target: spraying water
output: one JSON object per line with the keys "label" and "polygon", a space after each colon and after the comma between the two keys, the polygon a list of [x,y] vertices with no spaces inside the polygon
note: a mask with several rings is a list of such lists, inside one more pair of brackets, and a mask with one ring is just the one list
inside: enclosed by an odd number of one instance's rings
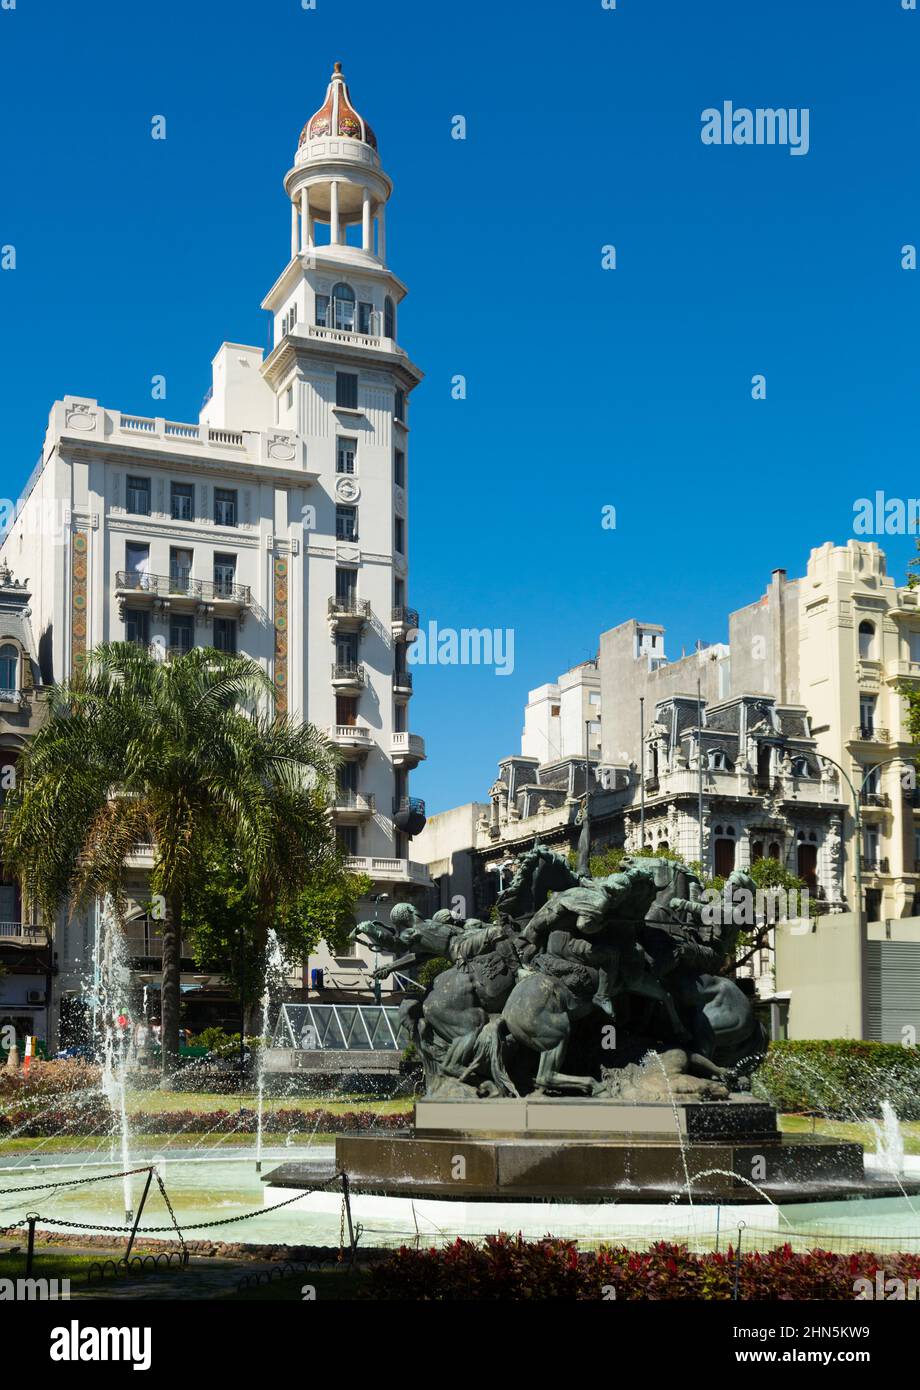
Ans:
{"label": "spraying water", "polygon": [[262,1025],[262,1045],[258,1050],[256,1061],[257,1091],[256,1171],[261,1172],[263,1128],[265,1052],[269,1041],[269,1019],[271,984],[273,977],[277,982],[282,978],[284,966],[282,954],[274,928],[268,928],[264,985],[261,1001]]}
{"label": "spraying water", "polygon": [[881,1121],[871,1121],[876,1141],[876,1157],[878,1166],[897,1177],[904,1172],[904,1159],[905,1153],[904,1138],[896,1112],[890,1100],[886,1099],[881,1103]]}
{"label": "spraying water", "polygon": [[[113,1114],[114,1124],[112,1155],[114,1161],[116,1138],[119,1144],[122,1171],[127,1173],[130,1168],[130,1131],[126,1104],[128,1049],[133,1030],[128,1001],[130,973],[127,963],[124,939],[113,903],[107,898],[103,904],[98,952],[96,993],[98,1008],[96,1015],[102,1030],[102,1090]],[[125,1224],[133,1221],[133,1202],[131,1180],[127,1175],[123,1180]]]}

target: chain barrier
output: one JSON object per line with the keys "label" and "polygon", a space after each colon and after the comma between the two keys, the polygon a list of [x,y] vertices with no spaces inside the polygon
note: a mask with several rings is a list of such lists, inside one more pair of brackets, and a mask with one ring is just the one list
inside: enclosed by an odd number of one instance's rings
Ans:
{"label": "chain barrier", "polygon": [[[203,1230],[226,1226],[267,1214],[292,1204],[310,1192],[322,1190],[343,1177],[343,1173],[335,1173],[327,1180],[309,1189],[301,1189],[292,1197],[269,1207],[263,1207],[235,1216],[208,1222],[192,1223],[184,1227],[184,1231]],[[42,1216],[38,1218],[43,1226],[65,1227],[81,1230],[121,1233],[131,1230],[130,1226],[80,1222]],[[169,1200],[164,1191],[164,1196],[172,1218],[172,1225],[139,1228],[137,1235],[142,1236],[171,1232],[177,1233],[184,1249],[185,1242]],[[25,1223],[20,1223],[8,1229],[17,1229]]]}

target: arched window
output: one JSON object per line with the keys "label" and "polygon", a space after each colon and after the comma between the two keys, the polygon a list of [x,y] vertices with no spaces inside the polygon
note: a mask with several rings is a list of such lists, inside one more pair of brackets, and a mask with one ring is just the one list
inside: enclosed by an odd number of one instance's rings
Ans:
{"label": "arched window", "polygon": [[391,339],[395,339],[396,335],[395,324],[395,307],[393,299],[388,295],[384,302],[384,336]]}
{"label": "arched window", "polygon": [[774,841],[770,843],[769,850],[769,856],[771,859],[778,860],[780,859],[780,847],[779,843]]}
{"label": "arched window", "polygon": [[751,859],[752,863],[756,863],[763,858],[764,842],[758,839],[753,841],[751,847]]}
{"label": "arched window", "polygon": [[861,659],[873,659],[875,644],[875,627],[872,622],[865,620],[859,623],[858,633],[859,655]]}
{"label": "arched window", "polygon": [[0,646],[0,690],[7,691],[17,691],[19,687],[19,653],[16,647],[9,642]]}
{"label": "arched window", "polygon": [[355,320],[355,295],[351,287],[344,282],[340,282],[334,286],[332,293],[333,305],[333,325],[336,329],[353,332]]}

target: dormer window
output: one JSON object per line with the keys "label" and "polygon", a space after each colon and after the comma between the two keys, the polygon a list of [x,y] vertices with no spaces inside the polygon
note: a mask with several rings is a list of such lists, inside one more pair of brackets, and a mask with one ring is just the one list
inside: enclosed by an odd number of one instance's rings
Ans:
{"label": "dormer window", "polygon": [[0,648],[0,691],[4,695],[17,692],[19,688],[19,650],[11,643],[5,643]]}
{"label": "dormer window", "polygon": [[354,331],[355,323],[355,293],[345,282],[341,282],[334,286],[332,293],[333,307],[333,325],[336,330]]}

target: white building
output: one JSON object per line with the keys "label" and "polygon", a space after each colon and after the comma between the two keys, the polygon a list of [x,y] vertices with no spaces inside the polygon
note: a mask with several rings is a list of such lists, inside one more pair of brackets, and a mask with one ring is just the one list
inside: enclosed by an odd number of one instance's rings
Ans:
{"label": "white building", "polygon": [[[157,647],[165,658],[196,644],[241,651],[258,660],[272,676],[280,709],[323,728],[343,755],[335,815],[353,867],[371,874],[377,892],[414,898],[430,883],[426,869],[410,859],[409,837],[424,825],[423,809],[409,794],[409,773],[425,756],[424,741],[410,726],[412,677],[406,666],[406,643],[419,618],[408,606],[408,397],[422,376],[398,343],[397,314],[407,289],[388,267],[384,214],[392,186],[379,160],[374,133],[354,108],[338,63],[323,104],[306,125],[284,185],[291,204],[291,257],[262,303],[273,315],[273,349],[223,342],[213,361],[213,383],[198,423],[143,417],[70,395],[53,405],[41,458],[0,552],[0,559],[30,578],[32,617],[44,684],[65,680],[100,641],[129,640]],[[62,992],[75,989],[92,948],[95,924],[91,916],[59,924],[56,946]],[[156,950],[147,921],[137,923],[136,956],[147,961],[154,980]]]}
{"label": "white building", "polygon": [[561,674],[556,682],[546,684],[529,692],[524,714],[521,750],[522,756],[534,759],[541,765],[569,757],[583,757],[587,746],[590,755],[599,756],[601,744],[601,686],[596,660],[588,660]]}

